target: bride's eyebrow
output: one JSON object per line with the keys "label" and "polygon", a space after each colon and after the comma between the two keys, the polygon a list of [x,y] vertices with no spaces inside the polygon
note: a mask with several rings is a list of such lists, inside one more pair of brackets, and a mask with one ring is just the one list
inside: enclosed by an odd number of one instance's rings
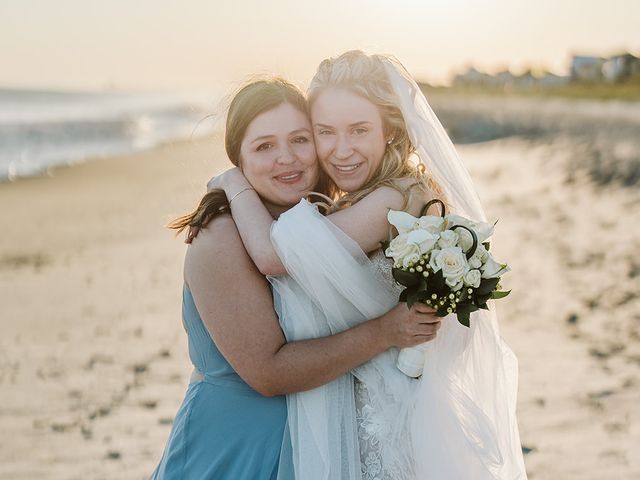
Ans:
{"label": "bride's eyebrow", "polygon": [[301,128],[293,131],[289,133],[290,137],[292,135],[296,135],[302,133],[306,133],[310,134],[311,133],[310,130],[309,130],[305,128]]}
{"label": "bride's eyebrow", "polygon": [[[365,121],[358,121],[347,126],[350,128],[352,128],[360,126],[371,125],[372,123],[373,122]],[[313,125],[315,126],[313,127],[322,128],[333,128],[332,126],[319,123],[317,123]]]}

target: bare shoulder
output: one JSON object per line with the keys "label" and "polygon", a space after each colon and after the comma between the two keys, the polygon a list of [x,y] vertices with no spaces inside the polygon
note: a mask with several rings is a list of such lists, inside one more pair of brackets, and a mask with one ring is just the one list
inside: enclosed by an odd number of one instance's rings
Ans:
{"label": "bare shoulder", "polygon": [[203,256],[207,257],[218,252],[225,247],[232,247],[240,238],[236,226],[231,216],[226,213],[215,218],[205,227],[200,230],[188,248],[187,253],[187,258],[197,257],[201,261]]}
{"label": "bare shoulder", "polygon": [[368,195],[371,201],[392,209],[402,209],[405,204],[405,195],[409,194],[409,203],[404,209],[413,214],[418,214],[424,205],[431,199],[436,197],[436,194],[430,190],[425,191],[424,185],[416,179],[411,177],[402,177],[394,180],[395,188],[390,186],[381,186]]}
{"label": "bare shoulder", "polygon": [[184,276],[187,282],[196,275],[200,276],[205,269],[212,275],[215,271],[217,275],[241,271],[246,275],[252,270],[256,270],[245,249],[235,223],[230,215],[224,214],[215,218],[204,228],[200,230],[188,248],[185,258]]}
{"label": "bare shoulder", "polygon": [[402,192],[396,188],[384,185],[378,187],[370,193],[363,199],[372,204],[376,204],[386,208],[397,209],[401,208],[404,201],[404,196]]}

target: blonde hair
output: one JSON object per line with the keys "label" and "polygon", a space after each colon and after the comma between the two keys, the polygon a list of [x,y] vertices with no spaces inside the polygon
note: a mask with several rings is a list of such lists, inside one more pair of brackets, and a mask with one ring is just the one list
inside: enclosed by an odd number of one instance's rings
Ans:
{"label": "blonde hair", "polygon": [[[284,103],[288,103],[308,116],[308,104],[303,92],[295,85],[280,77],[273,76],[258,78],[254,78],[240,88],[231,101],[228,111],[226,122],[224,143],[228,157],[233,165],[241,166],[242,161],[240,153],[240,148],[247,129],[252,121],[259,115],[275,108]],[[177,235],[188,228],[186,243],[190,243],[200,229],[206,226],[212,219],[221,214],[230,212],[228,201],[223,190],[212,190],[204,195],[196,209],[170,222],[166,227],[176,230]],[[321,182],[315,189],[322,191],[326,189]]]}
{"label": "blonde hair", "polygon": [[[367,99],[377,106],[382,116],[385,137],[392,139],[386,146],[383,158],[371,179],[356,192],[341,192],[332,181],[328,186],[329,197],[334,201],[336,208],[352,205],[381,186],[389,186],[401,192],[404,197],[403,209],[407,208],[412,188],[417,185],[425,194],[434,194],[448,206],[448,202],[441,187],[428,173],[422,163],[415,164],[410,160],[415,151],[408,134],[404,118],[399,107],[399,101],[388,78],[385,68],[386,56],[377,54],[370,55],[358,50],[350,50],[337,57],[323,60],[310,84],[307,97],[311,106],[323,90],[330,87],[345,88]],[[398,181],[404,178],[412,178],[416,181],[408,188],[402,188]]]}

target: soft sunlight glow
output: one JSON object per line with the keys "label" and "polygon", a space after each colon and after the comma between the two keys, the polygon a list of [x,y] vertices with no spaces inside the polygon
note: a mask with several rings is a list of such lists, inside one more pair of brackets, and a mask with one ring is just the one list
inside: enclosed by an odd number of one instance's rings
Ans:
{"label": "soft sunlight glow", "polygon": [[301,3],[296,0],[217,2],[200,1],[184,4],[177,0],[98,3],[68,0],[61,4],[23,0],[4,0],[0,5],[0,86],[87,88],[210,88],[241,80],[247,75],[266,71],[280,73],[302,83],[308,80],[321,59],[354,48],[395,54],[417,78],[445,83],[453,72],[472,65],[492,71],[507,67],[517,70],[530,66],[545,66],[559,73],[566,72],[570,53],[576,51],[599,55],[627,50],[640,55],[640,38],[637,34],[637,22],[640,17],[640,2],[613,0],[606,2],[567,0],[563,1],[541,0],[534,2],[498,0],[482,1],[458,0],[353,0],[346,2],[327,0],[320,3]]}

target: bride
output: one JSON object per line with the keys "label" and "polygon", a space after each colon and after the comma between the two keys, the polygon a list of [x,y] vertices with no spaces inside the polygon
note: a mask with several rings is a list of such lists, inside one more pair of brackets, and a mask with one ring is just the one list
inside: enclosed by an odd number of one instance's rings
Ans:
{"label": "bride", "polygon": [[[236,198],[231,209],[246,249],[262,273],[270,276],[277,313],[288,341],[336,333],[383,312],[398,303],[399,288],[391,278],[391,261],[383,255],[379,242],[389,239],[388,209],[404,210],[416,217],[429,199],[438,198],[446,204],[448,211],[481,222],[486,218],[470,177],[443,128],[416,83],[393,57],[353,51],[322,61],[308,91],[315,144],[321,166],[331,180],[330,197],[322,204],[330,213],[323,217],[316,206],[304,200],[274,221],[238,169],[229,170],[211,182]],[[517,359],[499,335],[494,304],[487,310],[472,312],[470,329],[445,318],[437,338],[426,346],[423,375],[418,379],[408,378],[396,368],[398,349],[388,350],[343,376],[319,388],[287,396],[288,422],[296,479],[445,479],[526,479],[515,411],[517,390]]]}

